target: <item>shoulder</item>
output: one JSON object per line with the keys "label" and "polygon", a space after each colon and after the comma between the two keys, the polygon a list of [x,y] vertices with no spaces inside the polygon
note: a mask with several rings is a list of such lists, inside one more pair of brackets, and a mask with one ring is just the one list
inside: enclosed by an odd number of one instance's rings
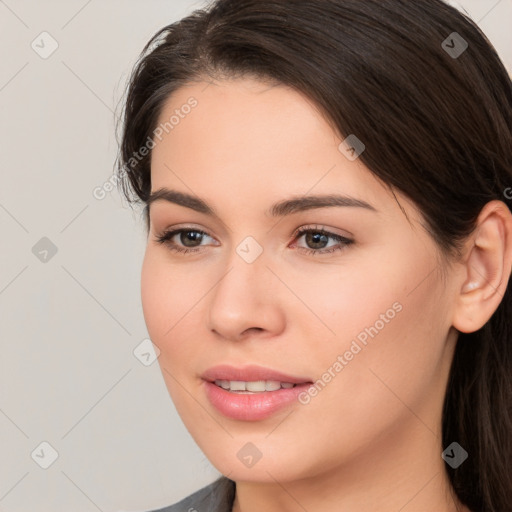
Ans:
{"label": "shoulder", "polygon": [[221,477],[212,483],[202,488],[178,502],[170,506],[149,512],[231,512],[235,494],[235,482],[225,477]]}

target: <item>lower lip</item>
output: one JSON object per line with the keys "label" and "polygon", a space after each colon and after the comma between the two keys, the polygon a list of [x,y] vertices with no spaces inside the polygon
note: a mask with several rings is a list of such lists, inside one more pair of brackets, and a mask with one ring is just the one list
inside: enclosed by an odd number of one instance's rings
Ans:
{"label": "lower lip", "polygon": [[292,388],[276,390],[250,394],[231,392],[224,389],[211,382],[204,381],[207,398],[217,410],[225,416],[236,420],[249,421],[256,421],[266,419],[278,411],[291,404],[298,401],[298,395],[312,385],[310,383],[298,384]]}

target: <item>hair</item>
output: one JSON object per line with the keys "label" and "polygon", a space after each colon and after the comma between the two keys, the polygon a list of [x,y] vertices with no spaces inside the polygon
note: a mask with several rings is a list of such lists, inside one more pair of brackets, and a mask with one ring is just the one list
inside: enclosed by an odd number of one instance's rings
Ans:
{"label": "hair", "polygon": [[[512,81],[493,46],[471,18],[439,0],[217,0],[158,31],[145,46],[135,64],[128,83],[122,119],[123,127],[117,164],[120,184],[127,201],[146,203],[145,218],[149,229],[149,211],[146,202],[151,191],[151,152],[140,158],[138,151],[151,139],[164,105],[174,91],[195,81],[250,77],[291,87],[313,101],[332,128],[344,138],[353,133],[366,145],[359,159],[383,184],[408,196],[423,215],[425,226],[444,255],[459,255],[463,243],[475,228],[479,213],[490,200],[501,200],[511,207],[507,191],[512,184]],[[442,419],[442,440],[444,448],[456,440],[468,453],[468,459],[455,469],[445,465],[453,490],[461,502],[475,512],[512,512],[512,297],[509,285],[497,310],[482,328],[472,333],[459,333],[444,401]],[[454,47],[454,31],[469,45],[460,55],[450,54],[447,47]]]}

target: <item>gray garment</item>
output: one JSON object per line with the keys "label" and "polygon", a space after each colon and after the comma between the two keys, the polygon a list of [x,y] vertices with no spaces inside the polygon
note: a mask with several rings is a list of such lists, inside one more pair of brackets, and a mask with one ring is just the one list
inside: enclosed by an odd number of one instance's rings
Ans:
{"label": "gray garment", "polygon": [[232,512],[232,510],[235,494],[235,482],[225,477],[221,477],[211,484],[199,490],[173,505],[160,509],[148,512]]}

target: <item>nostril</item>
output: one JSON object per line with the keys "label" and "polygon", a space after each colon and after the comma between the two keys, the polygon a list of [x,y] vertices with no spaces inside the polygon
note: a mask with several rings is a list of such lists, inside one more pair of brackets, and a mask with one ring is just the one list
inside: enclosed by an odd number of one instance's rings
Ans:
{"label": "nostril", "polygon": [[251,327],[253,328],[249,328],[244,331],[243,334],[246,334],[247,332],[256,331],[263,331],[263,328],[255,327]]}

